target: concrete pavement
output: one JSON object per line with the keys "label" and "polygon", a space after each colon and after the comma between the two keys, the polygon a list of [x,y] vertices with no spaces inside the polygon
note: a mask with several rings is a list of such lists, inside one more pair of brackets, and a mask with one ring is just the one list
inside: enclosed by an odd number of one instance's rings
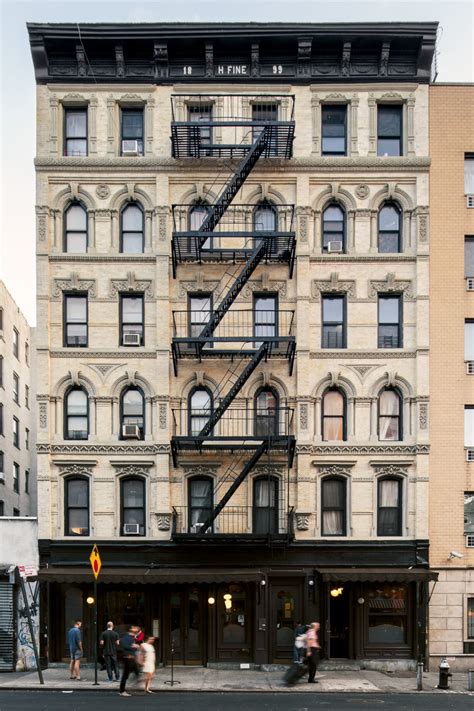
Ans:
{"label": "concrete pavement", "polygon": [[[347,671],[322,671],[317,674],[319,685],[309,686],[304,678],[296,686],[288,687],[283,682],[283,671],[229,670],[223,670],[198,667],[179,667],[174,668],[174,680],[180,683],[173,686],[164,682],[171,680],[171,667],[159,668],[156,673],[153,686],[155,690],[174,692],[266,692],[297,693],[312,690],[316,692],[393,693],[413,693],[416,689],[416,675],[412,672],[389,673],[369,670]],[[51,690],[75,690],[79,689],[97,692],[118,690],[118,682],[108,682],[104,671],[98,674],[99,686],[93,686],[94,672],[91,668],[82,668],[82,681],[70,681],[67,668],[51,668],[43,671],[45,686],[40,687],[37,672],[9,673],[0,673],[0,690],[12,689],[37,690],[44,688]],[[423,675],[423,691],[439,694],[462,693],[469,694],[467,683],[467,673],[455,673],[452,678],[450,691],[446,692],[436,689],[438,678],[437,672],[428,672]],[[132,675],[129,686],[130,690],[141,691],[142,685],[140,680],[137,685]]]}

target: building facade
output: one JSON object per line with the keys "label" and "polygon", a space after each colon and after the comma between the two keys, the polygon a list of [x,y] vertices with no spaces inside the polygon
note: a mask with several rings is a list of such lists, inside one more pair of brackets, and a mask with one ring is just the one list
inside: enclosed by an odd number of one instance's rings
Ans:
{"label": "building facade", "polygon": [[428,94],[436,24],[394,25],[212,25],[82,26],[80,38],[75,25],[28,25],[38,91],[37,173],[39,538],[42,591],[43,656],[54,662],[65,656],[65,630],[73,616],[83,617],[86,653],[91,654],[91,610],[85,602],[92,585],[88,556],[97,542],[103,562],[98,599],[99,622],[141,623],[159,637],[161,658],[187,664],[287,662],[291,657],[295,623],[320,618],[324,656],[410,664],[425,655],[428,570],[428,297],[429,291]]}
{"label": "building facade", "polygon": [[472,129],[474,122],[474,87],[470,85],[435,85],[430,87],[430,153],[431,157],[430,186],[431,224],[430,367],[431,394],[430,521],[430,563],[439,573],[438,581],[433,586],[430,601],[430,656],[436,666],[441,657],[447,656],[452,669],[471,669],[474,652],[474,475],[473,469],[474,425],[474,386],[472,381],[474,350],[473,256],[474,252],[474,141]]}
{"label": "building facade", "polygon": [[0,281],[0,516],[28,516],[36,514],[35,451],[35,433],[33,377],[34,369],[31,360],[34,356],[32,342],[32,330],[2,281]]}

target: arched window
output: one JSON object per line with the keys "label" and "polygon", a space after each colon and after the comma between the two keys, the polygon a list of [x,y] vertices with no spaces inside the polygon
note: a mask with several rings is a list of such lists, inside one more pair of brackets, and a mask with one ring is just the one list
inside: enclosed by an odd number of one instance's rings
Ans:
{"label": "arched window", "polygon": [[65,213],[65,231],[64,248],[67,253],[86,253],[88,248],[88,231],[87,227],[88,221],[87,212],[84,206],[78,202],[74,202],[70,204]]}
{"label": "arched window", "polygon": [[65,430],[64,435],[65,439],[74,439],[87,440],[89,433],[89,405],[87,393],[82,387],[73,387],[67,393],[65,399]]}
{"label": "arched window", "polygon": [[338,477],[327,477],[322,480],[321,485],[321,530],[323,536],[342,536],[346,535],[346,520],[347,516],[346,505],[346,480]]}
{"label": "arched window", "polygon": [[253,534],[263,534],[278,533],[279,529],[278,518],[278,478],[266,476],[255,478],[253,482]]}
{"label": "arched window", "polygon": [[[204,202],[194,204],[189,210],[188,217],[190,231],[199,231],[207,216],[209,214],[210,206]],[[212,249],[213,243],[213,238],[209,237],[202,245],[201,249],[205,250]],[[189,246],[193,252],[197,251],[196,246],[193,241],[196,238],[191,238]]]}
{"label": "arched window", "polygon": [[121,438],[129,438],[144,439],[145,423],[145,405],[143,393],[139,388],[134,387],[130,387],[123,391],[121,399]]}
{"label": "arched window", "polygon": [[189,397],[189,407],[188,430],[190,436],[198,436],[201,431],[207,423],[212,413],[213,407],[213,398],[209,388],[198,387],[193,389]]}
{"label": "arched window", "polygon": [[137,477],[130,477],[121,480],[121,531],[122,535],[145,535],[145,479]]}
{"label": "arched window", "polygon": [[277,229],[277,211],[275,206],[269,202],[261,202],[256,207],[253,214],[253,230],[259,232],[275,232]]}
{"label": "arched window", "polygon": [[397,478],[382,478],[378,480],[377,502],[377,536],[398,536],[402,535],[402,481]]}
{"label": "arched window", "polygon": [[346,440],[346,402],[343,394],[340,390],[332,388],[326,391],[322,400],[322,439],[325,441],[339,441]]}
{"label": "arched window", "polygon": [[65,481],[65,535],[70,536],[89,536],[89,480],[85,477],[68,477]]}
{"label": "arched window", "polygon": [[255,396],[255,436],[267,437],[268,436],[277,436],[279,433],[279,398],[277,392],[272,388],[266,387],[258,390]]}
{"label": "arched window", "polygon": [[396,389],[390,388],[386,388],[379,394],[378,409],[378,426],[379,440],[384,441],[397,441],[402,439],[402,420],[401,413],[402,409],[401,404],[402,400],[400,394]]}
{"label": "arched window", "polygon": [[378,220],[378,251],[382,253],[396,253],[401,252],[401,211],[399,207],[396,203],[391,202],[383,205],[379,211]]}
{"label": "arched window", "polygon": [[189,532],[194,533],[198,533],[202,531],[202,526],[208,519],[212,513],[213,503],[213,482],[211,478],[207,477],[192,477],[188,483],[188,522]]}
{"label": "arched window", "polygon": [[336,203],[331,203],[324,211],[322,217],[322,248],[324,252],[345,252],[345,213],[341,206]]}
{"label": "arched window", "polygon": [[144,249],[144,218],[142,209],[138,204],[133,202],[127,204],[122,211],[121,216],[121,253],[138,254],[143,253]]}

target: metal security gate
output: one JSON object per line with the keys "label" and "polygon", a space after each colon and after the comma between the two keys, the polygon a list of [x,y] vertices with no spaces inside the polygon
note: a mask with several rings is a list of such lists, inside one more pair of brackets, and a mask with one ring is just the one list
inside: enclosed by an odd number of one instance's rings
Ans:
{"label": "metal security gate", "polygon": [[13,587],[8,580],[0,580],[0,672],[5,671],[14,671],[14,615],[13,592]]}

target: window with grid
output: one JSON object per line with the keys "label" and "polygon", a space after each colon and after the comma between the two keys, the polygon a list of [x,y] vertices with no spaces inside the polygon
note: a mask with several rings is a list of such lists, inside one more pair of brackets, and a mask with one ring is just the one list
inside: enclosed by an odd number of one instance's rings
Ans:
{"label": "window with grid", "polygon": [[337,296],[327,295],[322,297],[322,348],[346,348],[345,296]]}
{"label": "window with grid", "polygon": [[464,533],[467,535],[474,535],[474,492],[464,492]]}
{"label": "window with grid", "polygon": [[474,153],[465,153],[464,162],[464,189],[466,195],[474,195]]}
{"label": "window with grid", "polygon": [[346,402],[343,393],[337,389],[330,389],[325,392],[322,401],[322,437],[323,441],[341,441],[346,440]]}
{"label": "window with grid", "polygon": [[402,484],[401,480],[393,478],[386,478],[378,480],[378,497],[377,520],[377,536],[398,536],[402,535]]}
{"label": "window with grid", "polygon": [[196,388],[190,393],[189,400],[189,417],[188,430],[190,436],[198,436],[207,423],[212,414],[213,408],[213,398],[211,392],[206,388]]}
{"label": "window with grid", "polygon": [[121,115],[121,129],[122,133],[121,148],[122,155],[136,153],[143,156],[144,148],[144,116],[143,109],[130,109],[122,108]]}
{"label": "window with grid", "polygon": [[127,425],[134,425],[138,427],[140,439],[144,439],[145,406],[145,400],[142,392],[139,388],[131,387],[125,390],[122,394],[121,401],[121,420],[122,428]]}
{"label": "window with grid", "polygon": [[271,338],[278,335],[278,307],[276,295],[254,295],[254,302],[253,312],[254,324],[254,337]]}
{"label": "window with grid", "polygon": [[67,156],[87,156],[87,108],[81,108],[65,108],[65,137],[64,154]]}
{"label": "window with grid", "polygon": [[322,155],[346,155],[347,149],[346,127],[347,121],[347,105],[322,105]]}
{"label": "window with grid", "polygon": [[323,252],[345,252],[345,212],[339,205],[334,203],[328,206],[324,211],[322,217],[322,248]]}
{"label": "window with grid", "polygon": [[[201,294],[197,295],[188,295],[188,332],[187,334],[189,338],[198,338],[202,332],[205,326],[209,322],[212,311],[212,294]],[[205,348],[213,348],[213,343],[209,342],[205,344]],[[196,344],[189,343],[189,348],[194,349]]]}
{"label": "window with grid", "polygon": [[213,481],[208,477],[192,477],[188,483],[188,524],[189,532],[196,533],[200,531],[203,524],[208,520],[212,512],[213,504]]}
{"label": "window with grid", "polygon": [[377,114],[378,133],[377,156],[400,156],[403,154],[402,133],[403,109],[402,105],[389,105],[379,104]]}
{"label": "window with grid", "polygon": [[[196,157],[203,155],[210,155],[211,149],[204,148],[211,145],[213,141],[212,127],[209,125],[199,125],[190,129],[189,136],[189,143],[188,150],[189,156]],[[192,104],[188,105],[188,121],[193,124],[209,124],[212,120],[213,108],[212,104],[198,103],[200,104]],[[200,149],[204,146],[203,150]]]}
{"label": "window with grid", "polygon": [[28,451],[29,450],[30,438],[30,430],[27,428],[25,428],[25,447]]}
{"label": "window with grid", "polygon": [[321,485],[321,531],[323,536],[346,536],[346,480],[335,477],[329,477],[322,480]]}
{"label": "window with grid", "polygon": [[390,388],[386,388],[380,393],[378,403],[378,426],[379,440],[384,441],[397,441],[402,439],[401,416],[401,397],[397,390]]}
{"label": "window with grid", "polygon": [[64,343],[65,347],[87,347],[88,343],[88,296],[75,294],[73,295],[65,295],[64,300],[64,308],[65,312],[64,321]]}
{"label": "window with grid", "polygon": [[28,410],[30,406],[30,390],[28,385],[25,385],[25,406]]}
{"label": "window with grid", "polygon": [[[255,142],[263,131],[264,125],[267,122],[276,122],[278,119],[278,104],[267,102],[260,103],[252,103],[252,121],[258,124],[252,127],[252,141]],[[278,132],[274,131],[272,134],[270,145],[266,154],[267,155],[277,155],[278,151]]]}
{"label": "window with grid", "polygon": [[121,492],[122,534],[126,532],[125,526],[138,525],[138,535],[145,536],[145,481],[140,478],[128,478],[121,481]]}
{"label": "window with grid", "polygon": [[138,294],[131,296],[120,295],[120,327],[121,328],[120,341],[121,345],[144,345],[144,303],[143,294]]}
{"label": "window with grid", "polygon": [[65,535],[70,536],[89,536],[89,481],[83,477],[76,478],[67,478],[65,481]]}
{"label": "window with grid", "polygon": [[89,433],[89,407],[87,394],[80,386],[69,390],[65,399],[65,439],[72,439],[87,440]]}
{"label": "window with grid", "polygon": [[25,470],[25,493],[28,494],[29,494],[29,482],[30,474],[29,470]]}
{"label": "window with grid", "polygon": [[399,253],[401,250],[401,215],[400,210],[395,203],[386,203],[380,209],[378,217],[378,251],[381,253]]}
{"label": "window with grid", "polygon": [[400,295],[395,296],[379,296],[378,303],[378,348],[402,348],[402,300]]}

